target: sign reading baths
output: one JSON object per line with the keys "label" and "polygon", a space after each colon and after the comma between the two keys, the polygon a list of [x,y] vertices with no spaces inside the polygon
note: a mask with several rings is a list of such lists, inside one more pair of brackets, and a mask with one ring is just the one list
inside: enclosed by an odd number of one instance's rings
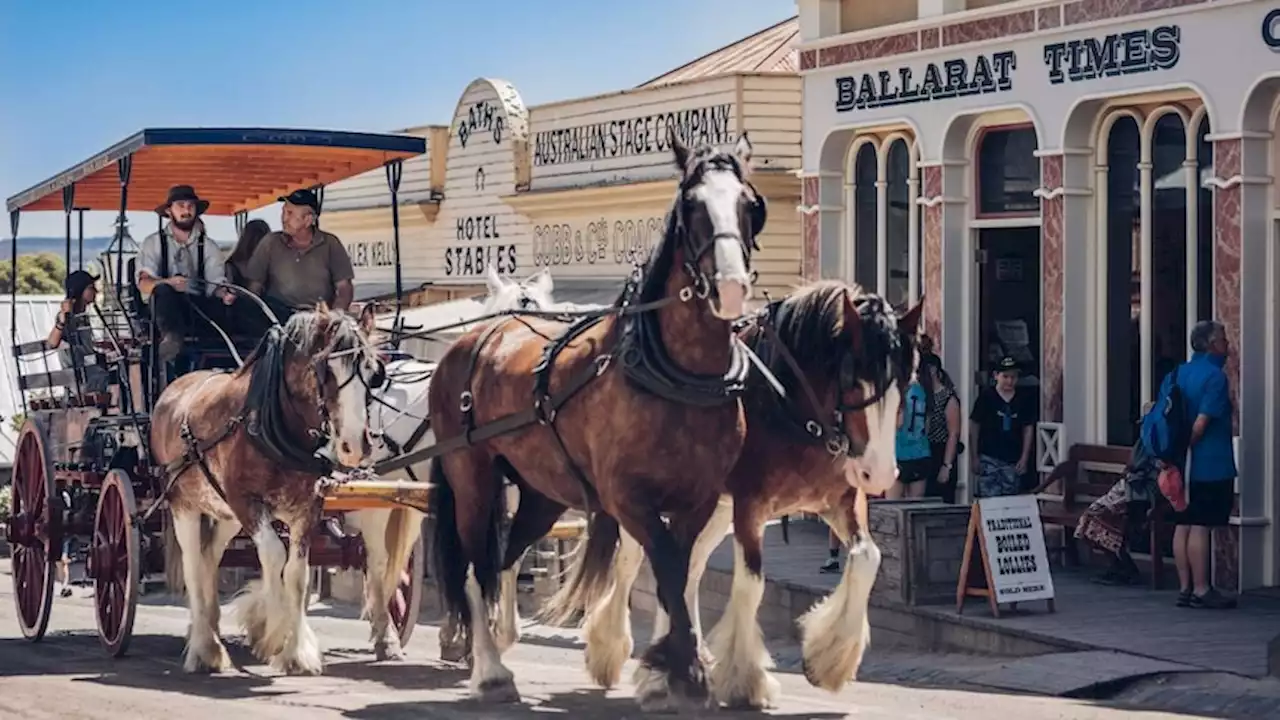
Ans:
{"label": "sign reading baths", "polygon": [[1011,50],[977,56],[972,62],[962,58],[947,60],[940,63],[929,62],[923,72],[917,76],[914,69],[908,66],[899,67],[896,71],[884,70],[864,73],[859,78],[844,76],[836,78],[836,111],[844,112],[926,102],[972,95],[1003,92],[1012,89],[1012,72],[1017,66],[1016,53]]}
{"label": "sign reading baths", "polygon": [[730,124],[733,106],[727,103],[707,107],[654,114],[638,117],[538,132],[534,139],[534,166],[541,166],[594,161],[662,152],[666,151],[668,130],[674,128],[679,138],[691,147],[703,144],[724,145],[733,141]]}

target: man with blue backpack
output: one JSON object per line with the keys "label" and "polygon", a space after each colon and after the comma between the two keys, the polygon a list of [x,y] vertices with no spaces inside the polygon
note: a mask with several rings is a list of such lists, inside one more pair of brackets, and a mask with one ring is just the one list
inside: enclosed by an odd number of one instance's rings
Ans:
{"label": "man with blue backpack", "polygon": [[1201,321],[1194,326],[1190,334],[1192,358],[1165,377],[1155,404],[1142,420],[1141,441],[1160,464],[1179,469],[1186,468],[1189,498],[1185,509],[1174,513],[1174,556],[1180,583],[1177,605],[1181,607],[1219,609],[1235,607],[1235,601],[1220,594],[1212,587],[1210,573],[1211,528],[1228,526],[1233,504],[1236,470],[1232,434],[1232,408],[1224,366],[1229,350],[1224,325],[1215,321]]}

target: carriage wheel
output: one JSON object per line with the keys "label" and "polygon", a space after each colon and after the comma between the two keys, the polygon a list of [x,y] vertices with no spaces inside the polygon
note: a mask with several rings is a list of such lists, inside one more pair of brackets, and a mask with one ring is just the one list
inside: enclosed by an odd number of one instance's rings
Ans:
{"label": "carriage wheel", "polygon": [[424,538],[420,537],[403,570],[398,584],[389,600],[388,605],[391,621],[396,629],[402,646],[406,646],[416,626],[419,616],[423,592],[425,565],[425,549]]}
{"label": "carriage wheel", "polygon": [[112,657],[119,657],[126,652],[131,638],[139,590],[140,550],[139,532],[133,521],[137,509],[131,477],[126,470],[116,469],[108,473],[101,487],[94,523],[94,537],[90,555],[90,575],[94,578],[97,625],[101,642]]}
{"label": "carriage wheel", "polygon": [[38,641],[44,636],[49,622],[53,593],[55,552],[61,549],[56,541],[61,517],[49,447],[42,426],[31,419],[27,419],[21,430],[15,455],[8,539],[12,548],[11,570],[18,621],[24,636],[31,641]]}

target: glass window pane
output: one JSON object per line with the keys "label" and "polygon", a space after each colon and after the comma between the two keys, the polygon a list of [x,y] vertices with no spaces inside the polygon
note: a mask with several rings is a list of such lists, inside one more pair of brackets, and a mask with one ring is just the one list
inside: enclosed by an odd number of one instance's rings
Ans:
{"label": "glass window pane", "polygon": [[908,188],[908,181],[910,170],[910,151],[905,140],[898,139],[890,146],[887,159],[887,196],[886,241],[888,285],[884,292],[885,298],[896,307],[904,307],[908,301],[910,263],[909,214],[912,210]]}
{"label": "glass window pane", "polygon": [[1149,397],[1155,397],[1164,376],[1187,357],[1187,204],[1186,199],[1187,169],[1183,166],[1186,156],[1186,131],[1181,117],[1174,112],[1160,116],[1155,125],[1152,146],[1152,170],[1151,295],[1151,372]]}
{"label": "glass window pane", "polygon": [[1198,221],[1197,236],[1197,297],[1196,316],[1197,320],[1213,319],[1214,275],[1213,253],[1214,249],[1214,220],[1213,189],[1204,187],[1204,181],[1213,175],[1213,143],[1205,139],[1211,131],[1207,114],[1201,121],[1198,132],[1197,162],[1199,187],[1197,217]]}
{"label": "glass window pane", "polygon": [[868,142],[859,149],[855,162],[855,172],[854,271],[854,282],[869,290],[877,291],[877,193],[875,185],[878,173],[876,149]]}
{"label": "glass window pane", "polygon": [[991,129],[983,134],[978,152],[979,214],[1021,213],[1038,213],[1040,209],[1039,199],[1032,194],[1040,184],[1040,163],[1035,154],[1037,142],[1034,128]]}
{"label": "glass window pane", "polygon": [[1141,346],[1139,318],[1140,304],[1140,202],[1138,162],[1140,155],[1139,126],[1133,118],[1125,117],[1114,123],[1107,139],[1108,174],[1107,179],[1106,296],[1107,444],[1131,446],[1136,438],[1136,421],[1139,413]]}

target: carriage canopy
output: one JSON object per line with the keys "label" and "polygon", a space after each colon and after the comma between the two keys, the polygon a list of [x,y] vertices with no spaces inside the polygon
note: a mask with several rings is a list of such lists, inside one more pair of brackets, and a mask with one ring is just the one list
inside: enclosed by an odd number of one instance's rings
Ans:
{"label": "carriage canopy", "polygon": [[192,184],[203,198],[210,201],[209,214],[232,215],[266,206],[294,190],[322,186],[426,152],[426,139],[410,135],[268,128],[145,129],[88,159],[7,199],[9,213],[79,209],[120,211],[123,185],[127,184],[125,211],[151,211],[163,202],[171,185]]}

